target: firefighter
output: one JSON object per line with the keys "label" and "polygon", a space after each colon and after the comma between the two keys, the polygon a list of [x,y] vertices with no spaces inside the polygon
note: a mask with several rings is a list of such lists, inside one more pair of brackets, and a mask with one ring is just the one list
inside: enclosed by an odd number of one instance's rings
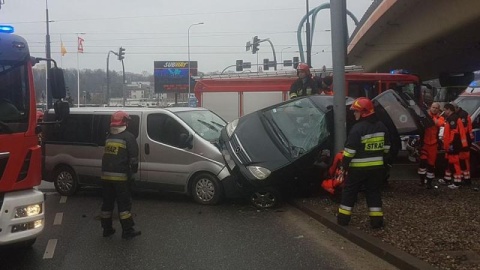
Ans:
{"label": "firefighter", "polygon": [[291,86],[289,95],[290,99],[292,99],[301,96],[306,96],[316,94],[318,94],[318,87],[310,72],[310,69],[308,65],[304,63],[299,63],[297,69],[297,74],[298,78]]}
{"label": "firefighter", "polygon": [[470,168],[470,148],[474,137],[473,133],[472,122],[470,115],[464,110],[460,107],[454,102],[450,103],[455,107],[455,112],[459,117],[463,125],[465,131],[465,135],[467,140],[467,146],[462,148],[459,154],[459,160],[465,186],[466,185],[471,185]]}
{"label": "firefighter", "polygon": [[117,111],[111,117],[110,132],[107,136],[104,154],[102,160],[102,173],[103,203],[101,209],[101,223],[103,230],[103,236],[106,237],[113,235],[115,230],[112,226],[112,215],[115,201],[116,201],[120,220],[123,232],[121,237],[125,239],[130,239],[141,234],[141,232],[134,229],[134,222],[131,212],[131,197],[129,187],[129,181],[132,181],[132,174],[137,172],[138,168],[138,146],[134,135],[126,130],[130,117],[125,111]]}
{"label": "firefighter", "polygon": [[[445,158],[448,163],[445,173],[444,179],[439,179],[439,182],[443,184],[448,184],[448,187],[452,189],[456,189],[462,184],[462,173],[459,159],[459,155],[462,148],[467,147],[466,133],[460,118],[455,112],[455,107],[451,104],[447,104],[444,106],[445,124],[444,134],[443,141],[444,139]],[[451,183],[452,177],[452,172],[453,174],[454,183]]]}
{"label": "firefighter", "polygon": [[384,160],[387,160],[390,148],[390,142],[388,130],[384,124],[375,115],[373,103],[370,99],[364,97],[360,97],[353,102],[350,109],[354,111],[355,118],[358,122],[351,128],[345,144],[343,162],[343,167],[347,173],[345,179],[341,202],[337,219],[338,224],[344,226],[348,225],[350,221],[352,211],[359,191],[364,185],[366,192],[366,198],[369,209],[370,222],[371,228],[378,228],[383,227],[383,214],[382,207],[381,190],[386,173]]}
{"label": "firefighter", "polygon": [[444,118],[440,114],[440,103],[435,102],[430,105],[429,116],[433,119],[434,125],[425,129],[420,152],[420,159],[418,171],[418,174],[420,178],[420,185],[422,186],[426,184],[427,189],[432,189],[432,182],[435,176],[435,167],[438,150],[438,137],[439,129],[443,126],[445,122]]}

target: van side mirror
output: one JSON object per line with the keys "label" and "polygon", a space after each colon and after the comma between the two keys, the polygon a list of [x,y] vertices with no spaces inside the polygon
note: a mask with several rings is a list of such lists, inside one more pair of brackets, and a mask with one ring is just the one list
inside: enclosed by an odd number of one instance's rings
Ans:
{"label": "van side mirror", "polygon": [[51,88],[52,96],[55,99],[61,99],[66,97],[66,90],[64,77],[63,70],[60,68],[56,67],[52,67],[49,71],[49,80]]}
{"label": "van side mirror", "polygon": [[193,147],[192,143],[193,137],[191,134],[183,133],[181,133],[179,137],[179,144],[178,144],[180,148],[187,148],[191,149]]}

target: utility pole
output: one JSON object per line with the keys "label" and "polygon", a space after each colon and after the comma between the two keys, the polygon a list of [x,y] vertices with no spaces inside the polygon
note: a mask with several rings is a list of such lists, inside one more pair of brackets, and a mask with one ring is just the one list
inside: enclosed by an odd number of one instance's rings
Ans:
{"label": "utility pole", "polygon": [[310,68],[311,66],[311,30],[309,18],[309,0],[306,0],[306,14],[307,18],[306,25],[306,36],[307,54],[307,63]]}
{"label": "utility pole", "polygon": [[[49,72],[51,68],[51,62],[47,60],[47,65],[46,72],[47,76],[46,77],[47,82],[46,87],[46,110],[50,109],[52,105],[52,96],[49,79]],[[47,59],[51,59],[50,35],[49,28],[49,17],[48,4],[48,0],[45,1],[46,5],[46,57]]]}
{"label": "utility pole", "polygon": [[333,85],[335,86],[334,97],[334,132],[335,136],[334,147],[334,153],[337,153],[342,150],[346,139],[346,122],[345,99],[346,96],[345,91],[345,50],[346,44],[344,31],[345,31],[344,25],[345,19],[341,16],[346,13],[341,9],[346,8],[345,0],[331,0],[330,3],[332,34],[332,46],[333,80]]}

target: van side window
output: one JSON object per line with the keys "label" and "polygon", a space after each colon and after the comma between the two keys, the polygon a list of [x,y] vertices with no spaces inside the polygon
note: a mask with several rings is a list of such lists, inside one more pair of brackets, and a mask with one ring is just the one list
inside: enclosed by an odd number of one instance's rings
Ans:
{"label": "van side window", "polygon": [[[110,127],[110,123],[111,115],[95,115],[93,120],[94,138],[95,143],[100,146],[104,146],[105,144],[106,137],[109,131]],[[127,130],[133,134],[137,139],[139,131],[139,117],[136,115],[130,115],[131,119],[128,126],[127,125]]]}
{"label": "van side window", "polygon": [[90,114],[70,114],[61,125],[55,125],[46,129],[45,137],[47,141],[59,142],[76,143],[93,143],[92,126],[92,120],[93,116]]}
{"label": "van side window", "polygon": [[150,138],[155,141],[166,144],[176,147],[179,147],[179,142],[180,134],[184,133],[188,134],[189,132],[177,121],[171,117],[167,115],[163,114],[150,114],[147,118],[147,133]]}

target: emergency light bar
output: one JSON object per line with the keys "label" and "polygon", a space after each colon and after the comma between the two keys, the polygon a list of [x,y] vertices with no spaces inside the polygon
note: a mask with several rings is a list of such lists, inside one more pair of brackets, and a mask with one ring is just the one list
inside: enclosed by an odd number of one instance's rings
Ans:
{"label": "emergency light bar", "polygon": [[14,32],[14,28],[12,26],[4,25],[0,25],[0,33],[12,33]]}

